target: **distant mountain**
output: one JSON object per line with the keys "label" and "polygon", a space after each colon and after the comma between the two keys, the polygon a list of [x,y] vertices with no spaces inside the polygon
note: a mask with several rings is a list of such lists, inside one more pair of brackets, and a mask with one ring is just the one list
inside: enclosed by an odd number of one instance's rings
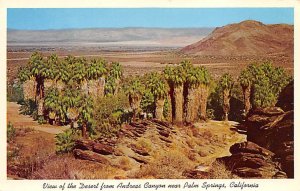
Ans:
{"label": "distant mountain", "polygon": [[254,55],[277,54],[286,54],[293,55],[294,47],[294,26],[285,24],[278,24],[266,25],[260,22],[255,21],[251,20],[247,20],[236,24],[231,24],[215,29],[211,34],[197,42],[193,44],[187,46],[182,49],[181,52],[186,54],[205,55]]}
{"label": "distant mountain", "polygon": [[55,30],[20,30],[8,29],[8,35],[7,39],[8,45],[38,44],[36,45],[46,44],[98,44],[117,45],[121,44],[130,45],[139,45],[141,44],[157,46],[175,46],[182,47],[191,43],[208,35],[215,28],[170,28],[172,29],[164,28],[100,28],[98,29],[77,29]]}

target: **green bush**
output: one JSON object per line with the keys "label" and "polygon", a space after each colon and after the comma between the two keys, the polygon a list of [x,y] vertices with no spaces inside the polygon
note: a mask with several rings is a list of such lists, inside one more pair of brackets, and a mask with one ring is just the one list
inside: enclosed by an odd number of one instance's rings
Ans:
{"label": "green bush", "polygon": [[21,106],[20,109],[20,113],[24,115],[32,115],[30,116],[34,115],[34,114],[37,110],[37,105],[35,101],[30,99],[29,100],[25,100]]}
{"label": "green bush", "polygon": [[23,90],[20,83],[17,83],[13,84],[7,84],[7,100],[11,102],[23,103],[24,99]]}
{"label": "green bush", "polygon": [[16,130],[11,122],[10,121],[7,125],[7,142],[10,142],[15,138],[16,134]]}
{"label": "green bush", "polygon": [[118,132],[121,127],[121,124],[125,122],[130,122],[130,119],[132,116],[130,112],[127,112],[129,105],[128,99],[126,95],[120,92],[116,95],[109,96],[109,97],[100,98],[95,102],[98,104],[95,104],[94,109],[94,121],[92,125],[90,126],[93,126],[92,130],[93,130],[92,134],[94,138],[102,136],[112,136]]}
{"label": "green bush", "polygon": [[78,130],[72,129],[68,129],[63,132],[64,133],[57,134],[55,138],[56,140],[56,152],[59,153],[67,153],[72,151],[74,147],[75,142],[80,136],[80,132]]}

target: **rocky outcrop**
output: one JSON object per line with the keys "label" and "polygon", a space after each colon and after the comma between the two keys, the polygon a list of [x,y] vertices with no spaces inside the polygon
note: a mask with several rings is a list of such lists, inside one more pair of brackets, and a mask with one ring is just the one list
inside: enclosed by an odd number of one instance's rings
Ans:
{"label": "rocky outcrop", "polygon": [[250,113],[246,121],[247,129],[247,140],[254,142],[263,147],[271,151],[275,154],[274,159],[280,163],[283,170],[287,173],[288,177],[292,178],[294,175],[293,171],[294,167],[293,163],[294,153],[294,114],[293,110],[284,112],[284,111],[277,107],[273,107],[268,109],[263,112],[260,110],[254,111]]}
{"label": "rocky outcrop", "polygon": [[291,82],[280,94],[278,102],[275,107],[258,108],[250,111],[243,125],[247,130],[247,143],[233,145],[230,149],[232,156],[223,158],[228,168],[233,169],[233,173],[243,177],[284,178],[284,177],[293,178],[294,176],[294,113],[293,109],[294,105],[293,88],[293,82]]}
{"label": "rocky outcrop", "polygon": [[226,165],[228,169],[232,169],[233,173],[241,177],[250,178],[287,178],[286,174],[282,171],[278,162],[273,161],[274,153],[264,148],[259,146],[253,142],[247,141],[248,142],[238,143],[234,145],[230,148],[231,156],[221,158],[220,160]]}
{"label": "rocky outcrop", "polygon": [[90,140],[76,140],[73,153],[76,158],[80,159],[93,161],[101,163],[106,163],[113,158],[124,156],[128,157],[140,164],[148,164],[151,159],[151,153],[147,149],[143,147],[145,143],[140,143],[137,141],[141,138],[143,141],[143,136],[149,131],[156,131],[154,134],[158,136],[163,144],[168,145],[164,142],[172,143],[171,138],[173,127],[169,123],[155,120],[151,121],[145,120],[143,121],[135,122],[128,124],[123,125],[122,129],[118,133],[116,137],[112,138],[103,138],[94,141]]}

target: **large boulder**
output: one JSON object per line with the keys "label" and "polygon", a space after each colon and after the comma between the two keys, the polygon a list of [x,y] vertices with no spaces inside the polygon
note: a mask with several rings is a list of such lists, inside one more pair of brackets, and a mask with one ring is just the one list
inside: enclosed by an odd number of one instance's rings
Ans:
{"label": "large boulder", "polygon": [[237,143],[230,148],[231,156],[225,157],[217,159],[225,163],[226,167],[232,170],[233,173],[241,177],[248,178],[285,178],[287,177],[280,167],[279,163],[274,161],[273,160],[274,153],[252,142],[249,141],[241,143]]}

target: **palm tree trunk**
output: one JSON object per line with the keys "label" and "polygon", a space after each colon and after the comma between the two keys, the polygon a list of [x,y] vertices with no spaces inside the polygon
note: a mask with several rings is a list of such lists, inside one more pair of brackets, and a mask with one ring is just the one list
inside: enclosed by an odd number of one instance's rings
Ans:
{"label": "palm tree trunk", "polygon": [[200,88],[199,99],[200,118],[201,120],[205,120],[207,119],[206,114],[207,103],[208,95],[209,91],[208,86],[202,84],[201,86],[200,84],[199,90]]}
{"label": "palm tree trunk", "polygon": [[101,77],[100,79],[99,86],[99,93],[98,91],[99,95],[97,95],[101,98],[104,97],[105,93],[105,85],[106,81],[105,83],[105,77]]}
{"label": "palm tree trunk", "polygon": [[197,89],[192,87],[191,86],[188,90],[186,111],[186,117],[185,122],[190,123],[194,122],[196,118],[196,110],[195,108],[197,96]]}
{"label": "palm tree trunk", "polygon": [[156,102],[155,103],[155,118],[159,120],[162,120],[163,118],[163,111],[165,99],[163,98],[157,98]]}
{"label": "palm tree trunk", "polygon": [[129,101],[131,109],[132,107],[133,115],[133,121],[136,121],[137,112],[138,112],[141,100],[139,97],[140,96],[129,96]]}
{"label": "palm tree trunk", "polygon": [[37,90],[36,89],[36,84],[35,80],[29,79],[31,80],[28,80],[24,82],[22,88],[23,86],[23,90],[24,100],[30,100],[28,99],[35,100],[35,95]]}
{"label": "palm tree trunk", "polygon": [[82,136],[85,140],[87,137],[87,127],[85,121],[82,125]]}
{"label": "palm tree trunk", "polygon": [[174,94],[175,110],[175,115],[173,119],[173,122],[178,124],[182,124],[183,122],[183,100],[184,102],[183,97],[183,85],[178,85],[174,87]]}
{"label": "palm tree trunk", "polygon": [[223,107],[224,117],[224,121],[228,121],[228,117],[230,109],[230,90],[228,89],[224,89],[223,92]]}
{"label": "palm tree trunk", "polygon": [[251,108],[250,96],[251,94],[251,86],[244,86],[246,87],[242,87],[243,91],[244,105],[245,108],[244,115],[247,115],[249,111]]}
{"label": "palm tree trunk", "polygon": [[115,80],[116,85],[115,89],[113,93],[113,95],[116,95],[118,93],[120,84],[120,79],[116,79],[116,82]]}
{"label": "palm tree trunk", "polygon": [[74,120],[71,120],[70,127],[72,129],[74,129]]}

